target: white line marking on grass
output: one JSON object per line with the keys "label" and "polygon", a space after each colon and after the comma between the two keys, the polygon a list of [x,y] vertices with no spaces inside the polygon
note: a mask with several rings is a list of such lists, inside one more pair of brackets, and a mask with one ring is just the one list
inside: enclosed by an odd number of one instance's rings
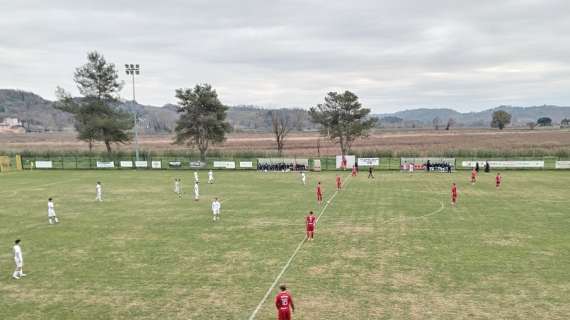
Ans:
{"label": "white line marking on grass", "polygon": [[389,219],[383,224],[387,224],[398,221],[406,221],[427,218],[434,215],[439,213],[444,210],[445,206],[443,201],[440,201],[440,208],[429,213],[421,216],[415,217],[402,217],[396,217]]}
{"label": "white line marking on grass", "polygon": [[[295,257],[302,247],[305,242],[306,236],[299,244],[280,272],[277,276],[272,284],[249,318],[249,320],[253,320],[275,287],[281,278],[288,268]],[[336,196],[340,190],[336,190],[332,196],[327,200],[325,205],[322,209],[319,215],[317,216],[316,223],[318,223],[318,221],[328,207],[329,205]],[[343,189],[347,185],[350,177],[350,174],[345,180],[345,181],[342,185]]]}

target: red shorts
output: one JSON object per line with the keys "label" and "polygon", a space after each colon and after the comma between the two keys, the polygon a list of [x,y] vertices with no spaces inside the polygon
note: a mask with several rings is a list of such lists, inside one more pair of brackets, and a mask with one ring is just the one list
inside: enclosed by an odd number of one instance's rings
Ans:
{"label": "red shorts", "polygon": [[322,200],[322,194],[321,193],[317,193],[317,198],[318,200]]}
{"label": "red shorts", "polygon": [[457,199],[457,195],[452,195],[452,201],[455,202],[456,202]]}
{"label": "red shorts", "polygon": [[307,225],[306,229],[308,233],[309,232],[313,232],[314,230],[314,225]]}
{"label": "red shorts", "polygon": [[289,309],[279,309],[278,312],[278,320],[291,320],[291,313]]}

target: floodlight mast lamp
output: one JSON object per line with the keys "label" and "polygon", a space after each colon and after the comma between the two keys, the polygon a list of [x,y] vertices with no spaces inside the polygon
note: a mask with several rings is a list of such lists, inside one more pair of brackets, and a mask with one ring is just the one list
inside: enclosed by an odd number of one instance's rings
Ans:
{"label": "floodlight mast lamp", "polygon": [[[125,71],[127,75],[131,75],[132,77],[132,86],[133,100],[133,104],[134,104],[136,100],[135,95],[135,75],[139,75],[140,73],[140,65],[138,64],[125,64]],[[138,135],[137,120],[137,114],[135,110],[134,115],[134,125],[135,141],[135,145],[136,161],[139,161]]]}

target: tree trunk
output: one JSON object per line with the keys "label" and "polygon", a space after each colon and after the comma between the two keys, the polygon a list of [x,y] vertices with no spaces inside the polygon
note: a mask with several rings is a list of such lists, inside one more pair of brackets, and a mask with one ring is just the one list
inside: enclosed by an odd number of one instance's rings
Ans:
{"label": "tree trunk", "polygon": [[108,153],[111,153],[112,152],[111,145],[109,140],[105,140],[105,145]]}
{"label": "tree trunk", "polygon": [[205,162],[206,161],[206,157],[207,149],[199,148],[200,153],[200,157],[201,161]]}
{"label": "tree trunk", "polygon": [[89,153],[92,153],[93,145],[93,141],[91,140],[88,141]]}
{"label": "tree trunk", "polygon": [[277,147],[278,155],[281,156],[282,154],[284,145],[283,140],[278,137],[277,140]]}

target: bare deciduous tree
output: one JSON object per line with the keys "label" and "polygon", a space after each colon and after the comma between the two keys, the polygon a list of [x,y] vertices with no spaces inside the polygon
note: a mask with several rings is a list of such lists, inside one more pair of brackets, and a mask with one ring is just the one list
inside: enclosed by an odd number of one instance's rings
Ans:
{"label": "bare deciduous tree", "polygon": [[290,115],[282,110],[270,110],[269,115],[270,119],[271,117],[272,131],[275,137],[277,148],[278,154],[282,156],[282,154],[287,136],[292,129],[296,126],[299,120],[299,117],[295,117],[293,120]]}
{"label": "bare deciduous tree", "polygon": [[445,130],[450,130],[456,123],[454,119],[453,118],[449,118],[446,126]]}

